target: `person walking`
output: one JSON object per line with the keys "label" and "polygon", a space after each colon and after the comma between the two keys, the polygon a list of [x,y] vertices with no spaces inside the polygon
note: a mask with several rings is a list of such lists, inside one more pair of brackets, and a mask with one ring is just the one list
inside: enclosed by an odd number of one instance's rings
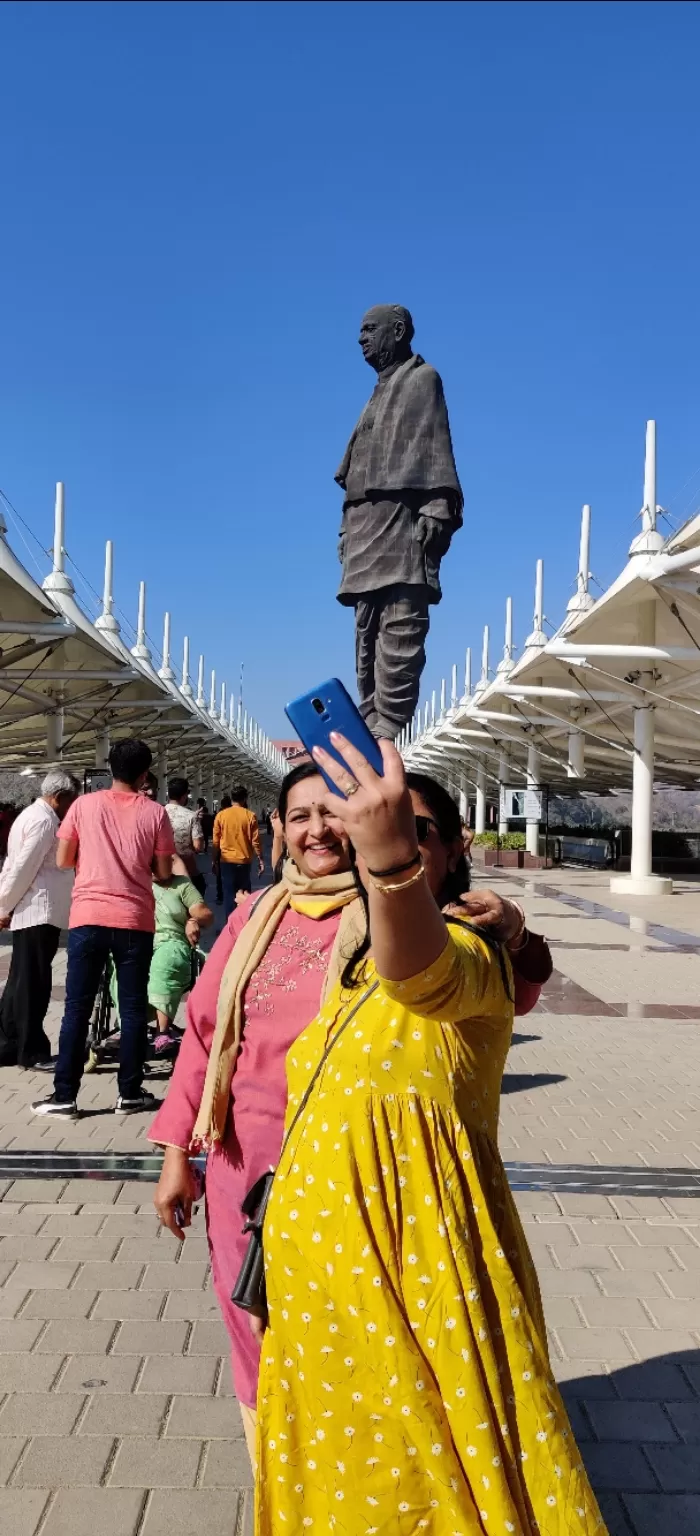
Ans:
{"label": "person walking", "polygon": [[202,898],[206,887],[205,876],[198,870],[197,855],[204,852],[205,844],[198,813],[188,807],[189,791],[189,783],[185,777],[176,777],[169,780],[168,787],[168,800],[165,808],[173,830],[176,852],[182,860],[191,881]]}
{"label": "person walking", "polygon": [[58,829],[58,869],[76,869],[69,927],[66,996],[52,1096],[31,1105],[34,1114],[73,1118],[77,1115],[77,1096],[82,1078],[89,1021],[104,968],[111,954],[116,966],[121,1027],[117,1112],[125,1114],[158,1107],[158,1099],[143,1090],[142,1081],[147,1044],[148,984],[155,926],[152,881],[170,879],[175,848],[172,827],[163,807],[142,793],[153,757],[146,743],[133,738],[115,742],[108,758],[113,777],[112,788],[84,796],[74,803]]}
{"label": "person walking", "polygon": [[213,830],[214,868],[220,874],[225,918],[229,917],[234,909],[236,894],[240,891],[249,893],[251,889],[251,864],[254,853],[257,857],[260,875],[265,871],[261,840],[256,816],[248,808],[248,793],[244,786],[240,786],[231,791],[231,806],[220,810],[215,817]]}
{"label": "person walking", "polygon": [[9,831],[7,856],[0,875],[0,929],[12,929],[12,960],[0,1007],[0,1066],[18,1065],[25,1069],[51,1069],[51,1045],[43,1026],[51,995],[53,962],[58,946],[61,932],[68,924],[74,874],[56,867],[56,830],[80,791],[79,781],[67,769],[55,768],[42,781],[40,797],[16,817]]}

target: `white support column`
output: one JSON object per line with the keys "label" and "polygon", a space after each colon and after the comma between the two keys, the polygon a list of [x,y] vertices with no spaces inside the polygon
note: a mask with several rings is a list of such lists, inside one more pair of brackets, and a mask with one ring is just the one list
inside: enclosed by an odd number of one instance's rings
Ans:
{"label": "white support column", "polygon": [[511,768],[509,759],[506,753],[501,753],[499,760],[499,769],[498,773],[499,783],[499,809],[498,832],[500,837],[507,836],[509,829],[508,817],[501,817],[500,796],[501,786],[509,785],[511,777]]}
{"label": "white support column", "polygon": [[158,780],[158,799],[163,804],[167,801],[168,762],[167,754],[164,748],[160,747],[157,752],[155,769]]}
{"label": "white support column", "polygon": [[[672,879],[652,875],[653,786],[654,778],[654,706],[649,701],[649,691],[655,687],[656,676],[653,670],[640,672],[639,682],[646,690],[644,705],[634,709],[634,736],[631,867],[629,875],[613,875],[610,881],[611,890],[634,895],[652,895],[671,894],[673,887]],[[645,471],[645,507],[643,511],[643,531],[653,536],[656,512],[655,491],[655,424],[650,422],[647,427],[647,453]],[[654,646],[656,642],[656,605],[654,599],[640,605],[637,622],[640,645]]]}
{"label": "white support column", "polygon": [[482,834],[486,831],[486,779],[484,767],[480,764],[477,770],[476,781],[475,814],[475,833]]}
{"label": "white support column", "polygon": [[469,810],[469,804],[468,781],[465,771],[461,770],[459,777],[460,781],[459,796],[459,806],[460,816],[463,822],[468,826]]}
{"label": "white support column", "polygon": [[202,709],[206,709],[206,702],[204,688],[204,656],[200,654],[198,665],[198,677],[196,701],[197,706]]}
{"label": "white support column", "polygon": [[584,734],[580,729],[573,727],[569,733],[568,738],[568,748],[567,777],[574,779],[585,779],[585,739]]}
{"label": "white support column", "polygon": [[54,712],[46,716],[46,752],[47,760],[51,763],[57,762],[61,756],[63,743],[64,715],[63,709],[60,705],[60,699],[56,695]]}
{"label": "white support column", "polygon": [[109,727],[105,726],[102,730],[96,732],[95,741],[95,764],[98,769],[106,769],[108,766],[108,762],[110,747],[110,734]]}
{"label": "white support column", "polygon": [[[527,788],[539,789],[540,762],[539,753],[534,744],[530,743],[528,747],[527,774]],[[531,820],[526,820],[526,851],[536,856],[539,852],[539,818]]]}

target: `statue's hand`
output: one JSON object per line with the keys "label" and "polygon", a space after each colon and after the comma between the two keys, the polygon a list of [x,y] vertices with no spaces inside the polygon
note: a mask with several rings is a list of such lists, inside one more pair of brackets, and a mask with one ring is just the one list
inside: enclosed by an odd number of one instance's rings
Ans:
{"label": "statue's hand", "polygon": [[428,553],[434,558],[441,558],[449,548],[450,538],[449,526],[441,520],[427,516],[419,516],[417,526],[418,537],[424,553]]}

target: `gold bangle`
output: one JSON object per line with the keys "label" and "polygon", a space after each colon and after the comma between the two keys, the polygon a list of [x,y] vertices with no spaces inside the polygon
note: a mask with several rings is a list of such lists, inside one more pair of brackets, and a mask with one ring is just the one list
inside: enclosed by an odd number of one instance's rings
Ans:
{"label": "gold bangle", "polygon": [[390,895],[407,890],[420,881],[425,876],[425,866],[421,855],[419,868],[407,881],[388,883],[383,883],[370,875],[370,885],[380,892],[385,895]]}

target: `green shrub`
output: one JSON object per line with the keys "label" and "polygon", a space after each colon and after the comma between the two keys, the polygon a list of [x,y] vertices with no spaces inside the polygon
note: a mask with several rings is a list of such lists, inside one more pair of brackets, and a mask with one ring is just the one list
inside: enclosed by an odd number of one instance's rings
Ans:
{"label": "green shrub", "polygon": [[496,832],[487,832],[475,835],[474,844],[493,849],[500,848],[506,850],[520,850],[525,848],[526,844],[525,834],[521,832],[511,832],[500,837]]}

